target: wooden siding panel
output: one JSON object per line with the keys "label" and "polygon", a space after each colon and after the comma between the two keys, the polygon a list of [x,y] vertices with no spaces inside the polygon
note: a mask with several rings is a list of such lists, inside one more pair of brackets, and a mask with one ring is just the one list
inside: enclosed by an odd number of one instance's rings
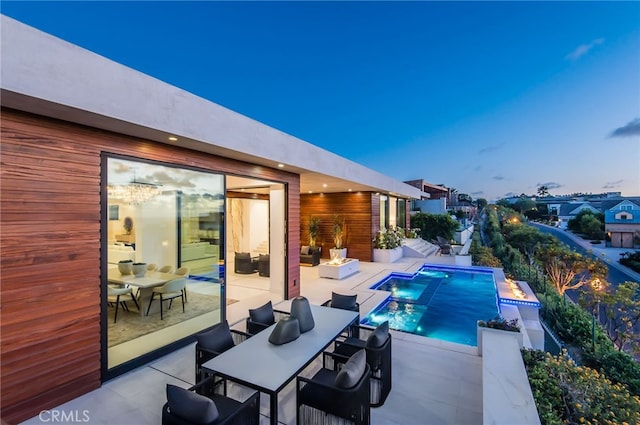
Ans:
{"label": "wooden siding panel", "polygon": [[371,199],[373,195],[371,192],[354,192],[347,193],[309,194],[301,195],[300,232],[302,244],[309,244],[309,238],[307,227],[310,216],[318,217],[320,221],[320,230],[316,244],[322,247],[322,258],[329,258],[329,251],[334,245],[331,233],[333,218],[336,213],[345,217],[346,228],[344,245],[347,249],[347,255],[352,258],[357,258],[362,261],[372,261],[372,220]]}
{"label": "wooden siding panel", "polygon": [[300,277],[300,213],[301,209],[300,184],[299,179],[289,182],[287,189],[287,208],[288,212],[287,233],[287,254],[288,262],[287,266],[288,270],[287,294],[287,298],[294,298],[300,295],[300,286],[302,283]]}
{"label": "wooden siding panel", "polygon": [[0,238],[0,299],[0,346],[2,385],[0,400],[3,421],[16,423],[37,415],[40,410],[54,407],[100,386],[100,314],[101,310],[100,287],[101,154],[107,153],[173,165],[268,180],[285,184],[288,191],[288,280],[286,284],[289,297],[298,296],[300,286],[299,259],[300,195],[299,175],[204,153],[67,123],[2,108],[0,156],[0,184],[2,188],[0,203],[0,223],[2,227]]}

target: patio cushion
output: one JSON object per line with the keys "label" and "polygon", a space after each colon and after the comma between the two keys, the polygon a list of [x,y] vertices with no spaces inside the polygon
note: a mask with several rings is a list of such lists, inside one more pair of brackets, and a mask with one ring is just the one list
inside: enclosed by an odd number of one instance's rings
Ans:
{"label": "patio cushion", "polygon": [[301,251],[299,252],[303,255],[307,255],[309,254],[310,246],[301,246]]}
{"label": "patio cushion", "polygon": [[371,333],[367,339],[366,343],[366,347],[373,348],[380,348],[386,341],[388,337],[389,331],[389,323],[390,322],[386,321],[381,324]]}
{"label": "patio cushion", "polygon": [[320,253],[321,251],[321,247],[317,246],[311,246],[313,247],[309,247],[309,254]]}
{"label": "patio cushion", "polygon": [[265,304],[255,309],[249,309],[249,314],[251,321],[256,322],[263,324],[271,324],[275,323],[275,319],[271,300]]}
{"label": "patio cushion", "polygon": [[346,295],[338,294],[332,291],[331,307],[341,309],[352,310],[355,308],[357,295]]}
{"label": "patio cushion", "polygon": [[208,424],[213,422],[218,418],[219,414],[214,401],[207,397],[174,385],[167,384],[166,391],[168,405],[171,413],[191,423],[198,424]]}
{"label": "patio cushion", "polygon": [[226,321],[216,326],[211,330],[196,335],[198,343],[201,347],[207,350],[217,352],[223,352],[231,348],[235,345],[227,322]]}
{"label": "patio cushion", "polygon": [[340,371],[336,376],[335,380],[335,384],[337,387],[349,389],[355,386],[359,381],[365,371],[366,363],[366,355],[365,350],[359,350],[346,362]]}

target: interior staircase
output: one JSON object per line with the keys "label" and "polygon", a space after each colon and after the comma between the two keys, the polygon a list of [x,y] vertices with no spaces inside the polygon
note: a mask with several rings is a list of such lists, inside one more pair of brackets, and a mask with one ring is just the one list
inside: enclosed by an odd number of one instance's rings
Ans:
{"label": "interior staircase", "polygon": [[264,254],[269,254],[269,243],[267,240],[263,241],[255,247],[252,251],[253,255]]}
{"label": "interior staircase", "polygon": [[415,239],[405,239],[403,246],[403,256],[406,257],[426,258],[428,257],[437,254],[439,250],[438,246],[419,238]]}

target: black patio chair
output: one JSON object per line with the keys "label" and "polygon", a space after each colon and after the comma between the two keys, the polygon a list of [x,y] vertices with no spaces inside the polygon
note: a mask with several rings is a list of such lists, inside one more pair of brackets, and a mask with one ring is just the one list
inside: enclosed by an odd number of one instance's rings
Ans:
{"label": "black patio chair", "polygon": [[260,392],[255,392],[243,402],[215,393],[216,385],[212,377],[187,389],[167,384],[167,400],[162,409],[162,425],[214,425],[258,425],[260,420]]}
{"label": "black patio chair", "polygon": [[360,335],[367,339],[349,338],[335,341],[333,352],[325,351],[323,355],[323,367],[338,371],[347,362],[350,357],[361,349],[365,349],[367,363],[371,369],[370,402],[372,407],[382,406],[391,390],[392,384],[391,334],[389,333],[388,320],[374,329],[361,327]]}
{"label": "black patio chair", "polygon": [[348,336],[358,338],[359,336],[359,325],[360,317],[359,312],[360,308],[359,304],[356,300],[358,295],[345,295],[332,292],[332,298],[322,303],[322,306],[341,309],[345,310],[354,311],[358,313],[357,317],[353,324],[349,326],[348,332]]}
{"label": "black patio chair", "polygon": [[441,254],[444,254],[449,255],[451,252],[451,245],[449,241],[440,236],[437,236],[437,242],[436,242],[440,248],[441,252]]}
{"label": "black patio chair", "polygon": [[259,254],[258,263],[258,270],[259,276],[266,277],[270,277],[270,255],[268,254]]}
{"label": "black patio chair", "polygon": [[[203,369],[202,365],[207,361],[212,359],[238,344],[246,340],[249,336],[248,334],[235,329],[230,329],[227,320],[216,325],[209,330],[196,335],[197,342],[195,348],[195,382],[198,383],[212,376]],[[216,383],[220,384],[224,382],[224,394],[226,394],[226,381],[222,379],[218,379]]]}
{"label": "black patio chair", "polygon": [[366,355],[363,349],[347,361],[340,371],[322,368],[311,378],[297,376],[296,394],[297,424],[303,425],[334,423],[370,424],[370,369],[366,361]]}
{"label": "black patio chair", "polygon": [[258,271],[258,260],[251,257],[250,253],[246,252],[236,252],[234,259],[234,272],[238,274],[250,274],[254,273]]}
{"label": "black patio chair", "polygon": [[278,320],[289,314],[285,312],[273,309],[272,301],[269,301],[261,306],[254,309],[249,309],[249,317],[246,318],[246,330],[249,335],[254,335],[274,324]]}

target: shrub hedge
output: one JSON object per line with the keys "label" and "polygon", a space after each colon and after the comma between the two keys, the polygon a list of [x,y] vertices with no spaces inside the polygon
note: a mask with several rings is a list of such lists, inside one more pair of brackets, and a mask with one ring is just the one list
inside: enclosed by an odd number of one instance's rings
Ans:
{"label": "shrub hedge", "polygon": [[[539,265],[525,263],[523,256],[514,255],[511,245],[506,244],[499,228],[496,212],[490,209],[485,209],[490,217],[484,222],[490,224],[482,229],[495,257],[504,265],[505,273],[518,280],[527,280],[542,304],[540,315],[543,319],[561,339],[569,350],[571,356],[582,365],[578,367],[573,361],[561,355],[552,361],[549,353],[530,352],[524,361],[536,365],[527,367],[529,377],[541,420],[544,424],[583,423],[640,424],[640,365],[627,353],[618,351],[600,326],[596,326],[596,342],[594,350],[592,331],[592,315],[579,306],[561,296],[548,285]],[[575,388],[589,395],[580,400]],[[566,384],[565,375],[575,380],[576,384]],[[606,392],[610,392],[612,400],[607,400]]]}

